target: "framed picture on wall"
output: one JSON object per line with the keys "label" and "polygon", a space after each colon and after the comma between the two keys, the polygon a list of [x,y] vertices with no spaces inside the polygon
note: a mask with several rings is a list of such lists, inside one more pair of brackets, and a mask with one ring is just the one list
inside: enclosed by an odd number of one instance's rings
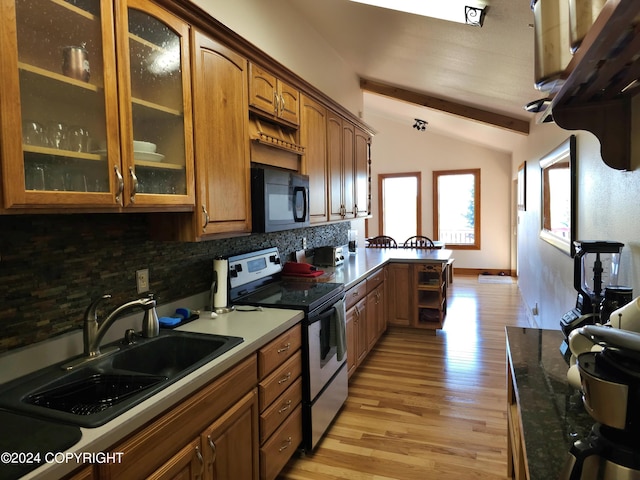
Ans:
{"label": "framed picture on wall", "polygon": [[574,134],[564,142],[540,160],[541,174],[542,201],[541,212],[541,225],[540,238],[558,248],[573,257],[575,253],[573,243],[576,237],[576,214],[577,210],[576,195],[576,138]]}
{"label": "framed picture on wall", "polygon": [[526,211],[526,161],[519,166],[517,174],[517,206],[518,210],[522,211]]}

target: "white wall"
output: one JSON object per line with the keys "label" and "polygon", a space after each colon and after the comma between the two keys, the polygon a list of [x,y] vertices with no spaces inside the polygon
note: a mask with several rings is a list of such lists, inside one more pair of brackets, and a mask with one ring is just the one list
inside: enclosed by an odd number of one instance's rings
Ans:
{"label": "white wall", "polygon": [[589,132],[570,132],[561,129],[554,124],[531,124],[531,132],[525,147],[520,151],[515,152],[513,161],[514,175],[518,165],[527,160],[527,211],[519,213],[518,239],[519,285],[524,299],[530,308],[538,304],[539,314],[535,319],[540,327],[557,329],[562,315],[574,306],[577,292],[573,289],[573,259],[539,238],[540,223],[541,189],[539,159],[561,143],[573,133],[577,135],[577,240],[608,240],[619,241],[625,244],[621,262],[619,284],[634,287],[634,297],[640,294],[640,205],[637,198],[640,193],[640,171],[622,172],[610,168],[601,161],[599,141]]}
{"label": "white wall", "polygon": [[419,132],[412,128],[412,123],[403,124],[365,111],[365,121],[377,131],[372,147],[372,219],[369,223],[369,235],[378,234],[377,182],[379,173],[413,172],[420,171],[422,180],[422,233],[432,237],[433,227],[432,196],[432,171],[437,170],[481,168],[481,250],[455,250],[456,267],[462,268],[511,270],[510,251],[511,227],[510,216],[511,206],[512,160],[509,154],[427,131]]}
{"label": "white wall", "polygon": [[363,107],[362,92],[359,85],[359,77],[316,32],[303,17],[299,16],[289,3],[282,0],[193,0],[193,2],[223,24],[253,44],[354,114],[359,117]]}

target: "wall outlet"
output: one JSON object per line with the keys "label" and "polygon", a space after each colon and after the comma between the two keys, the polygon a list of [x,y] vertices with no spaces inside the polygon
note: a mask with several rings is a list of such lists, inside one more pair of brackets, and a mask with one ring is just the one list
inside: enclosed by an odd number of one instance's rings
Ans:
{"label": "wall outlet", "polygon": [[307,249],[308,248],[307,245],[307,237],[302,237],[302,247],[303,249]]}
{"label": "wall outlet", "polygon": [[137,294],[141,294],[149,291],[149,269],[144,269],[136,271],[136,276]]}

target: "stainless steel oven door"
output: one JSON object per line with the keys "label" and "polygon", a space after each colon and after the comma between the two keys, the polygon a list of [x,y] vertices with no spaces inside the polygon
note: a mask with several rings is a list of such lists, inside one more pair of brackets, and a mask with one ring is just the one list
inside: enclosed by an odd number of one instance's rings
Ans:
{"label": "stainless steel oven door", "polygon": [[318,315],[309,318],[308,333],[308,359],[310,394],[309,400],[313,401],[323,388],[332,378],[346,360],[347,353],[346,348],[346,341],[345,308],[344,301],[341,300]]}

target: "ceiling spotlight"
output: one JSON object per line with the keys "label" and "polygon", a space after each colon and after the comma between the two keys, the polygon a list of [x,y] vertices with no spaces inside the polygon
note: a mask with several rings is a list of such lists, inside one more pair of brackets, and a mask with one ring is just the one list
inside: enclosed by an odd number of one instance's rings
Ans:
{"label": "ceiling spotlight", "polygon": [[485,7],[481,7],[465,6],[465,23],[468,25],[482,27],[484,19],[485,13]]}
{"label": "ceiling spotlight", "polygon": [[428,123],[427,121],[419,119],[415,119],[415,124],[414,122],[413,128],[417,129],[419,131],[425,131],[426,127],[426,126]]}

